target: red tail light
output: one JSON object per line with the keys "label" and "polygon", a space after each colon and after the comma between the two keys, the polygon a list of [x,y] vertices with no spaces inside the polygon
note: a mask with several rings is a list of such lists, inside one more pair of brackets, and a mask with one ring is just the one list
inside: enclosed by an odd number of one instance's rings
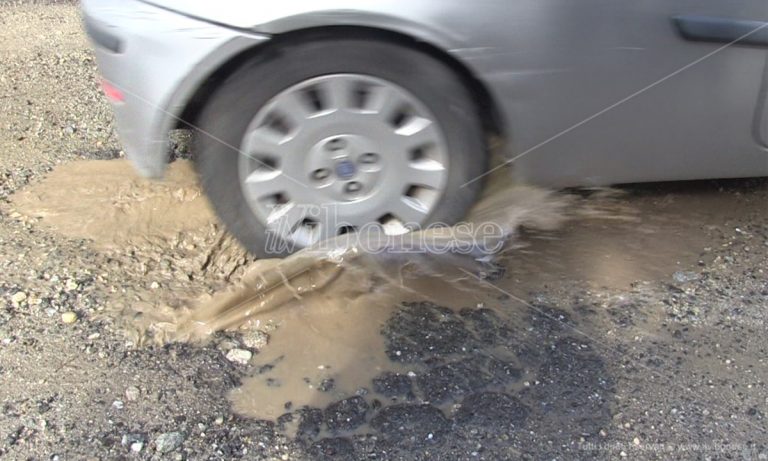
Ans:
{"label": "red tail light", "polygon": [[101,79],[101,86],[104,93],[107,98],[112,102],[124,102],[125,98],[123,92],[104,79]]}

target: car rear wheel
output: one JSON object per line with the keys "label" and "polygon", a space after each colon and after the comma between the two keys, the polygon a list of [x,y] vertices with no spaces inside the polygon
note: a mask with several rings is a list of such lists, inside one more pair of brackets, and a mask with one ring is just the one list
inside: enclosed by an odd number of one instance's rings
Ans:
{"label": "car rear wheel", "polygon": [[425,53],[395,44],[361,39],[325,40],[285,45],[235,71],[214,93],[200,116],[196,158],[203,186],[222,222],[249,250],[260,256],[285,254],[341,234],[360,230],[369,225],[379,225],[386,234],[399,234],[427,224],[440,223],[453,224],[464,216],[479,193],[480,182],[463,185],[484,172],[487,160],[484,136],[475,106],[467,89],[449,67]]}

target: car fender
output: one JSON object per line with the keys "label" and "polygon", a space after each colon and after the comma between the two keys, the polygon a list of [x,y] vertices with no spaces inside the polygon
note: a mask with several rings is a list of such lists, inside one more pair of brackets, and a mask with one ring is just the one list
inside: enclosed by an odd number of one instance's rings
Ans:
{"label": "car fender", "polygon": [[219,0],[216,8],[210,8],[210,2],[205,0],[144,0],[147,3],[199,19],[238,29],[273,35],[311,28],[334,26],[349,26],[368,27],[387,30],[407,35],[447,50],[462,47],[465,41],[461,35],[438,25],[436,21],[431,20],[443,6],[440,1],[421,2],[408,8],[408,17],[403,16],[403,1],[391,0],[382,0],[363,2],[356,0],[330,0],[322,2],[323,8],[317,8],[317,2],[302,0],[287,0],[279,2],[255,2],[245,3],[235,0]]}

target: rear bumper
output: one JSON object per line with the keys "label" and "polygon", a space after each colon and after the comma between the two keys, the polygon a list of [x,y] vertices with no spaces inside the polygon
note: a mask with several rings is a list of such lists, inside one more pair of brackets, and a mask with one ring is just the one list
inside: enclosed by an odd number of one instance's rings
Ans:
{"label": "rear bumper", "polygon": [[237,30],[191,18],[134,0],[83,0],[81,4],[86,31],[94,45],[99,69],[105,80],[122,93],[123,102],[112,101],[120,140],[127,155],[141,174],[148,177],[159,177],[163,174],[168,158],[168,134],[179,122],[182,111],[194,93],[210,74],[235,55],[269,39],[269,37]]}

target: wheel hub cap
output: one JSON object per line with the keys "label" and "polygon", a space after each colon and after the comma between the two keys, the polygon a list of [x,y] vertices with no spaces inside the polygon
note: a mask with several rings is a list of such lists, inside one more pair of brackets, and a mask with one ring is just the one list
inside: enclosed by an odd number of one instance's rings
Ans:
{"label": "wheel hub cap", "polygon": [[349,160],[345,159],[340,161],[336,164],[336,174],[340,180],[352,179],[355,175],[357,170],[355,164]]}
{"label": "wheel hub cap", "polygon": [[392,83],[365,75],[335,74],[312,79],[289,88],[278,94],[259,111],[250,124],[242,141],[239,167],[242,190],[250,208],[267,227],[286,241],[303,246],[375,223],[381,224],[387,234],[398,234],[426,222],[443,194],[448,172],[448,159],[444,136],[432,114],[414,95]]}

